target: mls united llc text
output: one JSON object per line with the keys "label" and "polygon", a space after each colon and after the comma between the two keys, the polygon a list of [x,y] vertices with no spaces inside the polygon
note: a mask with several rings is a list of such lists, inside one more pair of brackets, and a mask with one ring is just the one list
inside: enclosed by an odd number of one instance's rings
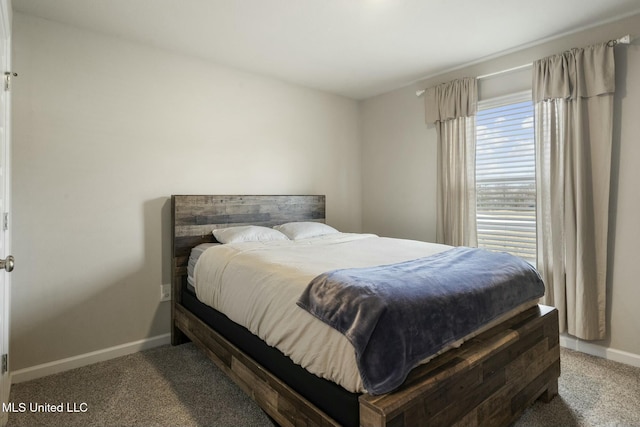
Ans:
{"label": "mls united llc text", "polygon": [[35,402],[28,403],[22,402],[18,403],[12,402],[7,403],[2,403],[2,412],[22,413],[29,412],[34,413],[38,412],[43,413],[83,413],[88,411],[88,404],[84,402],[80,403],[70,402],[62,402],[57,404],[45,403],[33,403]]}

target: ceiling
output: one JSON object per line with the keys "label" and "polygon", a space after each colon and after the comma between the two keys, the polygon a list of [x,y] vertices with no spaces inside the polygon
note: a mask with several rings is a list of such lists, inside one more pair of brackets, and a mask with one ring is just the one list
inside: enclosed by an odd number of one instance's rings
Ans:
{"label": "ceiling", "polygon": [[202,58],[219,64],[358,99],[362,99],[394,89],[453,68],[526,45],[640,12],[640,0],[169,0],[12,0],[15,11]]}

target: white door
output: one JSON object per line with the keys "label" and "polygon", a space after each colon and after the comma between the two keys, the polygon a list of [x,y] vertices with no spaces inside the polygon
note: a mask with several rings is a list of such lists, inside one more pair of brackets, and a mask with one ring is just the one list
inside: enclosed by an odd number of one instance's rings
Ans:
{"label": "white door", "polygon": [[[10,383],[7,358],[9,342],[9,330],[8,325],[10,301],[10,278],[8,273],[13,269],[13,259],[10,255],[10,237],[8,227],[8,222],[10,195],[10,105],[9,86],[11,77],[10,58],[11,47],[10,42],[11,38],[10,15],[10,0],[0,0],[0,64],[2,72],[2,84],[0,88],[0,373],[0,404],[6,403],[9,397]],[[8,413],[3,411],[0,425],[6,424]]]}

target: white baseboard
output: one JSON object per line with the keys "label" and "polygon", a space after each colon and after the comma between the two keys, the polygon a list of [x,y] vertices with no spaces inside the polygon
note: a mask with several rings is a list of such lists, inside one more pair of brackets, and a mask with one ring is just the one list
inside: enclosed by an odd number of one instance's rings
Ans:
{"label": "white baseboard", "polygon": [[[11,373],[11,383],[17,383],[23,382],[72,369],[138,352],[170,343],[171,336],[169,333],[125,344],[43,364],[18,370]],[[640,367],[640,355],[610,348],[587,342],[565,335],[560,335],[560,343],[562,347],[633,366]]]}
{"label": "white baseboard", "polygon": [[591,343],[577,339],[577,338],[560,334],[560,344],[561,346],[569,349],[578,351],[595,356],[622,363],[637,367],[640,367],[640,355],[610,348]]}
{"label": "white baseboard", "polygon": [[12,384],[23,382],[80,367],[134,353],[167,344],[171,343],[171,333],[165,334],[141,340],[112,347],[68,358],[18,370],[11,373],[11,380]]}

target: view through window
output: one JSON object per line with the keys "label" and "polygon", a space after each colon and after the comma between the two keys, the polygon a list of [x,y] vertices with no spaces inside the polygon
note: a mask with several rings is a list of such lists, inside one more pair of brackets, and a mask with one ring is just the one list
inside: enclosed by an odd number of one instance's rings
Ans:
{"label": "view through window", "polygon": [[534,109],[530,93],[526,93],[480,102],[476,119],[476,173],[478,246],[487,249],[508,252],[521,257],[535,265],[536,257],[536,187],[535,174]]}

